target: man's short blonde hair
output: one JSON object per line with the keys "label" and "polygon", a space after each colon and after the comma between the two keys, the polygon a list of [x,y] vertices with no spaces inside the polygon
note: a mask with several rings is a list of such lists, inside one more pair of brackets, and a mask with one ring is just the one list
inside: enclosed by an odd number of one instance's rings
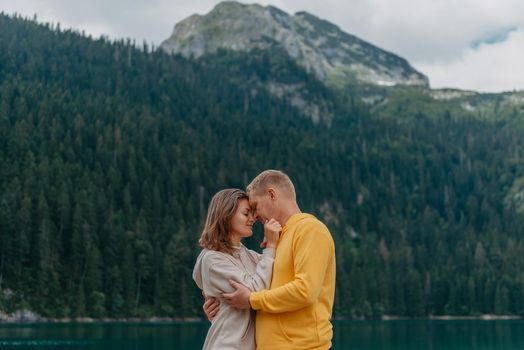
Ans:
{"label": "man's short blonde hair", "polygon": [[283,172],[279,170],[274,170],[270,169],[264,171],[254,178],[248,186],[247,185],[246,191],[249,195],[254,194],[258,194],[266,190],[267,188],[272,187],[277,188],[282,191],[289,194],[295,199],[296,195],[294,186],[288,175]]}

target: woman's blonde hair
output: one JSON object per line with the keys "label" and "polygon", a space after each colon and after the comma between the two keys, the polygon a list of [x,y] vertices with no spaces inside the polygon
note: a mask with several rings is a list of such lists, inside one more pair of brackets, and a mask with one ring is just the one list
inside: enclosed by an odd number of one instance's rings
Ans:
{"label": "woman's blonde hair", "polygon": [[231,220],[237,210],[240,199],[248,199],[248,195],[243,190],[237,189],[225,189],[216,193],[211,200],[209,205],[204,228],[198,243],[202,248],[229,253],[233,250],[229,235],[231,228]]}

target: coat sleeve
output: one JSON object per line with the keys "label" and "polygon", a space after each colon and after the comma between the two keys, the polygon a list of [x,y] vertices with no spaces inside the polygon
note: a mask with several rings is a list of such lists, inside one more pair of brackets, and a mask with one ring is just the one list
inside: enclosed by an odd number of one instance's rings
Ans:
{"label": "coat sleeve", "polygon": [[230,285],[229,280],[234,280],[244,285],[252,292],[269,288],[271,282],[273,265],[275,253],[275,249],[269,248],[264,250],[263,254],[257,264],[255,273],[251,275],[235,264],[230,258],[220,254],[210,254],[208,259],[204,262],[208,272],[209,270],[207,287],[210,289],[206,291],[206,295],[210,296],[221,297],[222,293],[234,292],[234,288]]}
{"label": "coat sleeve", "polygon": [[293,311],[303,308],[316,302],[325,279],[326,273],[329,269],[334,269],[334,244],[331,235],[325,226],[321,222],[309,223],[297,231],[293,244],[293,256],[294,276],[293,280],[279,287],[274,289],[251,293],[250,298],[250,302],[253,309],[274,313],[279,313]]}

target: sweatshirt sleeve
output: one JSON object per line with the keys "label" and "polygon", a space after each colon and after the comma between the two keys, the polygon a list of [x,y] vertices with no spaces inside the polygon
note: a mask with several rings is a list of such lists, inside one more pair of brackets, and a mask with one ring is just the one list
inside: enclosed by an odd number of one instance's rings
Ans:
{"label": "sweatshirt sleeve", "polygon": [[278,313],[294,311],[312,304],[317,300],[328,269],[333,268],[334,248],[334,244],[331,235],[327,229],[322,223],[318,222],[313,223],[309,222],[299,229],[296,233],[293,244],[294,280],[274,289],[251,293],[250,298],[250,302],[253,309],[257,310],[261,310],[272,313]]}
{"label": "sweatshirt sleeve", "polygon": [[234,292],[234,288],[230,285],[229,280],[234,280],[246,286],[252,292],[269,288],[271,280],[273,265],[275,254],[275,249],[271,248],[267,248],[263,252],[260,259],[257,264],[255,273],[251,275],[238,266],[228,258],[214,253],[207,262],[209,274],[209,285],[210,290],[205,294],[212,296],[220,297],[222,293]]}

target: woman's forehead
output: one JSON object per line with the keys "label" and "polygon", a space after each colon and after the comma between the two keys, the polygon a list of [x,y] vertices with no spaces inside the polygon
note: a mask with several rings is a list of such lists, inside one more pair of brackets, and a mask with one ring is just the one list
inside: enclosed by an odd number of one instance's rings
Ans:
{"label": "woman's forehead", "polygon": [[245,198],[239,200],[239,208],[249,208],[250,206],[250,205],[247,199]]}

